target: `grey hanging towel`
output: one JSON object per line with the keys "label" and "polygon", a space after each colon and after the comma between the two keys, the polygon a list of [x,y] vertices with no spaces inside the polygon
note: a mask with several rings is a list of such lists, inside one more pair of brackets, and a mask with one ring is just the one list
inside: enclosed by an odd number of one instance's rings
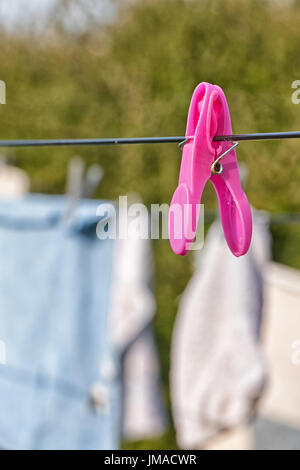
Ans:
{"label": "grey hanging towel", "polygon": [[230,253],[224,241],[219,223],[213,224],[206,239],[204,249],[200,256],[200,265],[193,276],[182,297],[174,330],[171,357],[171,383],[172,405],[178,443],[183,448],[197,448],[202,447],[224,430],[232,428],[247,421],[251,416],[255,408],[255,402],[262,392],[265,381],[265,366],[259,343],[259,336],[262,316],[263,296],[263,270],[269,258],[270,252],[270,239],[267,220],[264,216],[256,214],[254,220],[254,236],[250,252],[244,257],[236,258]]}

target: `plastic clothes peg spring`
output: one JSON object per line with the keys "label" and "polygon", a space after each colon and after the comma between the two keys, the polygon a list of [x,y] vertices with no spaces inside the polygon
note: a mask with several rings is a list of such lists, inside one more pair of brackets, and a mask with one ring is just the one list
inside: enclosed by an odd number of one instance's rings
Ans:
{"label": "plastic clothes peg spring", "polygon": [[169,235],[171,247],[176,254],[185,255],[191,248],[197,229],[202,192],[208,179],[212,182],[217,194],[223,231],[228,245],[233,254],[238,257],[245,254],[249,249],[252,233],[252,219],[250,206],[246,196],[242,189],[235,150],[230,151],[222,160],[222,169],[219,174],[212,174],[211,168],[214,161],[222,154],[232,146],[232,142],[213,142],[214,135],[225,135],[232,134],[230,115],[226,99],[223,90],[218,86],[203,82],[196,87],[191,100],[188,116],[186,134],[186,142],[183,148],[179,182],[172,199],[169,215]]}

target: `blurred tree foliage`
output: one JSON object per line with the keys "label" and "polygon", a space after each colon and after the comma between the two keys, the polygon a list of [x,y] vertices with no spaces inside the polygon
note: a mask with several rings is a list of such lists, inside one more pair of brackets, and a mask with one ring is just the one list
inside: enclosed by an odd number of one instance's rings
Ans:
{"label": "blurred tree foliage", "polygon": [[[7,83],[7,105],[0,107],[0,138],[43,138],[183,135],[185,128],[188,106],[194,87],[201,81],[217,83],[226,91],[235,132],[258,132],[300,129],[300,105],[291,104],[292,82],[300,77],[300,53],[299,2],[283,4],[258,0],[137,0],[115,2],[116,10],[114,21],[106,22],[91,19],[90,27],[83,32],[65,31],[60,15],[54,15],[51,29],[43,35],[0,32],[1,79]],[[33,192],[60,193],[64,191],[67,161],[75,152],[85,157],[87,163],[100,162],[106,173],[97,196],[104,198],[116,198],[131,191],[139,192],[147,204],[169,202],[177,182],[181,153],[175,145],[88,148],[20,149],[15,152],[16,162],[31,175]],[[272,211],[298,211],[300,199],[299,141],[281,141],[262,143],[242,143],[238,150],[239,160],[246,162],[249,170],[247,193],[250,201],[257,208]],[[169,365],[170,336],[180,294],[188,281],[192,268],[191,257],[183,258],[172,255],[167,240],[155,241],[156,272],[155,287],[158,306],[157,331],[166,385]],[[299,241],[300,237],[299,226],[273,228],[275,237],[274,252],[277,260],[300,267]],[[175,448],[171,431],[166,440],[150,444],[145,448]],[[206,208],[213,209],[216,204],[214,191],[206,189],[204,200]],[[67,14],[74,2],[61,1],[59,13]]]}

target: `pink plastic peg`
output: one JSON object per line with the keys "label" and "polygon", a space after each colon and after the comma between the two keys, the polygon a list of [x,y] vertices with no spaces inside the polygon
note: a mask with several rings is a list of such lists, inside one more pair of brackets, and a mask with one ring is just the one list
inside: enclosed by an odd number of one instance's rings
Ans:
{"label": "pink plastic peg", "polygon": [[223,90],[218,86],[203,82],[196,87],[191,100],[188,116],[186,134],[186,142],[183,148],[182,158],[178,185],[172,198],[169,216],[169,235],[171,247],[176,254],[185,255],[190,250],[196,234],[202,193],[207,181],[211,181],[217,194],[223,231],[228,245],[233,254],[238,257],[247,253],[250,245],[252,233],[252,219],[250,206],[246,196],[242,189],[235,150],[231,150],[222,160],[222,167],[219,174],[212,174],[212,165],[216,159],[232,146],[232,142],[213,142],[214,135],[232,135],[231,121],[227,102]]}

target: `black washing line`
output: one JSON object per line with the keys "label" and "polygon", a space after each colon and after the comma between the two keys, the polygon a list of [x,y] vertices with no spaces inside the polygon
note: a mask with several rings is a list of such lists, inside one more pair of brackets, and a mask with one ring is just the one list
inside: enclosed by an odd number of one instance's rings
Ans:
{"label": "black washing line", "polygon": [[[81,139],[46,139],[0,140],[0,147],[32,147],[55,146],[91,146],[114,145],[139,144],[151,144],[174,143],[181,143],[193,138],[194,137],[178,136],[174,136],[172,137],[150,137],[128,138],[103,138]],[[222,135],[213,137],[213,141],[227,141],[231,142],[246,141],[274,140],[283,139],[293,139],[300,138],[300,131],[296,131],[294,132],[284,132],[262,133],[244,134]]]}
{"label": "black washing line", "polygon": [[[270,212],[264,211],[271,225],[300,225],[300,212]],[[204,221],[208,223],[215,221],[218,217],[218,213],[214,211],[205,211],[204,216]]]}

